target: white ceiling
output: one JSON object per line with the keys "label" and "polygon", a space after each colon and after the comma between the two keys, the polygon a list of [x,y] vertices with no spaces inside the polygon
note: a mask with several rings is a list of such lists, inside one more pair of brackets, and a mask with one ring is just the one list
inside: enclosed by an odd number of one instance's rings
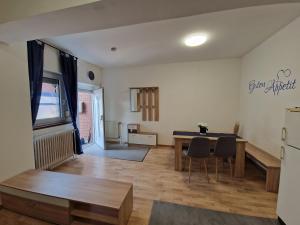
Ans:
{"label": "white ceiling", "polygon": [[[239,57],[245,54],[300,15],[300,3],[290,3],[288,4],[283,4],[251,7],[181,18],[141,24],[90,32],[69,35],[47,39],[50,42],[62,48],[69,50],[78,57],[105,68],[113,67],[177,62],[202,60],[233,57]],[[202,46],[194,48],[185,47],[182,43],[182,38],[186,35],[194,32],[203,32],[209,34],[209,40]],[[111,52],[110,48],[114,46],[118,48],[116,52]]]}
{"label": "white ceiling", "polygon": [[58,0],[25,0],[27,1],[21,0],[1,0],[0,15],[0,23],[9,22],[7,21],[12,21],[23,18],[44,13],[63,9],[86,4],[97,1],[99,0],[70,0],[66,1]]}
{"label": "white ceiling", "polygon": [[[70,3],[63,3],[57,4],[58,0],[5,0],[0,0],[0,20],[3,13],[4,19],[7,12],[9,17],[12,16],[23,17],[25,13],[26,18],[12,21],[0,24],[0,41],[8,43],[17,42],[41,38],[71,34],[118,27],[123,26],[183,17],[196,15],[224,10],[260,5],[279,3],[300,2],[300,0],[103,0],[93,3],[51,12],[40,14],[44,10],[45,12],[49,11],[49,7],[53,9]],[[3,7],[3,1],[5,6],[5,2],[12,1],[9,5],[13,7]],[[70,0],[73,2],[87,2],[90,0]],[[38,1],[39,5],[31,3]],[[53,6],[49,6],[49,2],[53,3]],[[13,9],[14,12],[9,12],[9,9]],[[29,17],[27,16],[39,14],[39,15]],[[70,2],[65,0],[60,2]],[[41,11],[37,14],[36,10]],[[29,1],[30,4],[26,5]],[[47,4],[43,4],[47,1]]]}

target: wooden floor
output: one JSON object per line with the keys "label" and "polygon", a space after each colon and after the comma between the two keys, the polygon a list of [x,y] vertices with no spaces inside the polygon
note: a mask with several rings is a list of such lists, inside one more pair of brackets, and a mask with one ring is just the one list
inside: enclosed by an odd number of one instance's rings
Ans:
{"label": "wooden floor", "polygon": [[[110,179],[120,181],[131,182],[134,186],[134,208],[128,225],[147,225],[150,216],[153,200],[158,200],[221,211],[261,217],[276,218],[275,210],[276,206],[277,194],[271,193],[265,191],[265,183],[263,173],[251,164],[247,163],[246,176],[244,179],[231,178],[229,170],[225,165],[225,171],[219,173],[219,182],[216,182],[214,175],[214,165],[212,160],[209,166],[210,183],[205,179],[203,167],[200,174],[200,165],[195,160],[190,184],[188,184],[187,177],[187,172],[178,172],[174,171],[174,149],[168,148],[157,148],[150,151],[143,162],[138,162],[121,160],[84,155],[57,168],[55,171]],[[2,209],[0,212],[0,225],[48,225],[46,223],[16,214]]]}

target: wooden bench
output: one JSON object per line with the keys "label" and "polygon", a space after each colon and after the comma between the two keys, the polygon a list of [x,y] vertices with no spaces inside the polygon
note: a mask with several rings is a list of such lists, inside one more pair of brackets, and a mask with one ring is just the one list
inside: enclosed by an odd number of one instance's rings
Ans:
{"label": "wooden bench", "polygon": [[78,222],[91,222],[118,225],[126,225],[129,219],[133,206],[133,188],[132,184],[84,176],[75,175],[45,171],[30,170],[5,181],[0,184],[0,191],[3,208],[25,215],[33,217],[56,224],[63,225],[68,225]]}
{"label": "wooden bench", "polygon": [[246,153],[247,157],[254,161],[257,164],[265,170],[266,170],[266,191],[271,192],[278,192],[279,185],[280,171],[280,160],[259,148],[247,142],[246,147]]}

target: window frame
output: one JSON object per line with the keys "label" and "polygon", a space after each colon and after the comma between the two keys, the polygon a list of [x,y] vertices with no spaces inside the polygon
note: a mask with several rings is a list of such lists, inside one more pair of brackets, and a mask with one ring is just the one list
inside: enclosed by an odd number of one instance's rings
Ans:
{"label": "window frame", "polygon": [[68,105],[65,90],[63,79],[61,74],[57,74],[52,72],[44,71],[43,76],[43,83],[45,79],[58,81],[59,96],[60,116],[60,117],[51,118],[43,119],[37,119],[35,125],[34,124],[34,129],[57,126],[58,125],[70,123],[71,121]]}

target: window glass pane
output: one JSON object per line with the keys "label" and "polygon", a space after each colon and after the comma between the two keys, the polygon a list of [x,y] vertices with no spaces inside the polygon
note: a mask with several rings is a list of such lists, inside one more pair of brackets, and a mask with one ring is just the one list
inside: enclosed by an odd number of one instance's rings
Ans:
{"label": "window glass pane", "polygon": [[54,79],[44,78],[43,81],[42,87],[42,91],[37,119],[37,120],[44,119],[58,118],[61,117],[60,103],[59,82],[59,81]]}

